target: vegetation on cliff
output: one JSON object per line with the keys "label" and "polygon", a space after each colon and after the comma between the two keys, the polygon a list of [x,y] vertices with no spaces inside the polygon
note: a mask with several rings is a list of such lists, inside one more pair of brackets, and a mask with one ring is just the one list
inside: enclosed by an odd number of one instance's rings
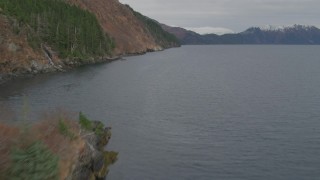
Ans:
{"label": "vegetation on cliff", "polygon": [[0,7],[3,9],[4,13],[16,19],[14,32],[19,33],[23,29],[27,29],[28,33],[28,42],[35,48],[40,48],[41,44],[43,43],[53,47],[58,53],[60,58],[69,58],[84,59],[89,57],[93,57],[105,55],[111,52],[115,45],[112,39],[105,33],[104,33],[95,16],[91,13],[78,7],[68,4],[62,0],[2,0],[0,3]]}
{"label": "vegetation on cliff", "polygon": [[[0,143],[0,157],[1,161],[0,166],[0,179],[32,179],[36,180],[48,179],[52,180],[61,179],[102,179],[108,174],[108,166],[114,163],[117,159],[118,152],[108,151],[104,150],[111,136],[110,128],[106,127],[100,122],[96,121],[92,121],[86,118],[87,123],[92,124],[91,129],[84,129],[82,123],[80,116],[79,121],[73,120],[68,113],[56,112],[53,114],[42,116],[43,120],[31,125],[24,125],[22,127],[0,123],[0,134],[1,138]],[[81,116],[84,116],[81,112]]]}
{"label": "vegetation on cliff", "polygon": [[100,62],[108,60],[113,57],[130,54],[141,54],[150,51],[156,51],[180,45],[179,41],[172,35],[166,32],[160,27],[158,22],[142,15],[116,0],[11,0],[0,0],[0,83],[4,82],[14,77],[58,71],[62,71],[66,68],[92,63]]}
{"label": "vegetation on cliff", "polygon": [[174,35],[164,30],[163,29],[160,24],[160,23],[143,15],[140,13],[135,11],[128,5],[126,5],[143,24],[145,25],[147,29],[152,35],[155,39],[157,44],[159,44],[164,47],[167,48],[167,47],[178,46],[180,45],[180,42],[178,38]]}
{"label": "vegetation on cliff", "polygon": [[41,180],[45,179],[50,180],[58,180],[58,160],[59,160],[58,156],[53,154],[42,142],[38,141],[33,143],[27,147],[23,148],[15,148],[11,154],[12,162],[7,179],[24,179]]}

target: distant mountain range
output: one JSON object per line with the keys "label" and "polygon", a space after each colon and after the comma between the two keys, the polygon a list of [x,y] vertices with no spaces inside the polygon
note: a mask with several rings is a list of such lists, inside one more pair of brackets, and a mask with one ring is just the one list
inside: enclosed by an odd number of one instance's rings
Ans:
{"label": "distant mountain range", "polygon": [[280,26],[276,27],[272,26],[258,27],[252,27],[240,33],[232,34],[227,34],[221,35],[211,34],[201,35],[192,31],[177,27],[172,27],[162,24],[162,28],[168,32],[173,34],[180,40],[182,44],[195,44],[193,45],[202,44],[311,44],[320,44],[320,29],[314,26],[292,25],[294,26]]}

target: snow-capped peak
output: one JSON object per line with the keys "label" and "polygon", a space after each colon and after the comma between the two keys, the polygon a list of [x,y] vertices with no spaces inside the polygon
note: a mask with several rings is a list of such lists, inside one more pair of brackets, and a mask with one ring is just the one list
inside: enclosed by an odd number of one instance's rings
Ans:
{"label": "snow-capped peak", "polygon": [[283,26],[269,25],[266,25],[258,27],[262,30],[267,31],[274,31],[283,30],[287,27],[289,26]]}
{"label": "snow-capped peak", "polygon": [[299,25],[295,24],[296,25],[286,25],[282,26],[272,25],[267,25],[261,26],[258,28],[264,31],[283,31],[291,29],[295,29],[310,30],[312,28],[314,28],[314,26],[303,25]]}

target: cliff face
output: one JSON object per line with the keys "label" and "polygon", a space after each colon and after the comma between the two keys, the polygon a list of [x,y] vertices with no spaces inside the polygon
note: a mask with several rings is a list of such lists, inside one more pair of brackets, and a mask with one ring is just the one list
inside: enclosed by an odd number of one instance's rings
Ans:
{"label": "cliff face", "polygon": [[58,71],[70,67],[110,60],[122,55],[133,54],[140,54],[151,51],[155,51],[180,45],[176,37],[163,30],[157,21],[151,19],[136,12],[127,5],[123,5],[117,0],[54,0],[50,1],[32,0],[28,3],[24,4],[24,0],[2,0],[0,3],[0,83],[8,77],[52,71]]}
{"label": "cliff face", "polygon": [[140,21],[128,7],[122,4],[117,0],[67,0],[69,3],[74,4],[95,14],[99,22],[104,30],[109,36],[115,40],[116,46],[114,52],[116,55],[123,54],[131,54],[142,53],[151,50],[160,50],[163,48],[155,42],[155,38],[151,34],[146,28],[144,24]]}
{"label": "cliff face", "polygon": [[[35,73],[41,70],[44,71],[52,71],[56,69],[49,65],[48,61],[43,54],[39,51],[33,49],[29,44],[27,40],[26,30],[20,29],[21,33],[14,33],[15,25],[16,22],[4,15],[0,15],[0,81],[5,78],[6,75],[15,74],[16,75],[26,73]],[[52,58],[54,62],[58,63],[58,60],[56,58]]]}

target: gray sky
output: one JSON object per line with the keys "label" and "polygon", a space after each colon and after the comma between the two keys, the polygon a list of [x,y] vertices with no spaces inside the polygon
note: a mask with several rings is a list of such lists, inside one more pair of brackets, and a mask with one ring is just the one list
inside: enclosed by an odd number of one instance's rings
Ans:
{"label": "gray sky", "polygon": [[162,23],[194,30],[201,33],[207,33],[212,32],[216,33],[231,32],[241,32],[249,27],[256,26],[275,25],[275,26],[299,24],[306,25],[314,25],[320,28],[320,0],[118,0],[124,4],[129,4],[133,9]]}

